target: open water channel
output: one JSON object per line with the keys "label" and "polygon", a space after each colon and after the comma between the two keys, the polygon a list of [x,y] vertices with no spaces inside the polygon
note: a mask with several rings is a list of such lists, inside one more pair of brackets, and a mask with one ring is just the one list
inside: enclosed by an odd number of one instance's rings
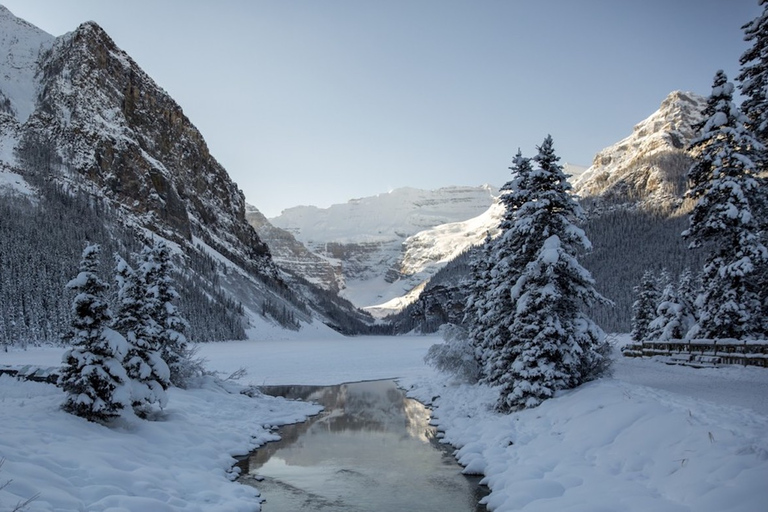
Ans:
{"label": "open water channel", "polygon": [[318,402],[325,410],[303,423],[280,428],[281,441],[269,443],[255,451],[240,463],[242,483],[257,486],[266,502],[262,506],[263,512],[296,512],[300,511],[349,512],[409,511],[430,512],[478,512],[487,510],[477,503],[488,491],[479,484],[479,478],[463,476],[449,448],[437,441],[435,428],[429,425],[429,410],[416,400],[407,398],[394,381],[384,380],[329,386],[278,386],[261,388],[265,394]]}

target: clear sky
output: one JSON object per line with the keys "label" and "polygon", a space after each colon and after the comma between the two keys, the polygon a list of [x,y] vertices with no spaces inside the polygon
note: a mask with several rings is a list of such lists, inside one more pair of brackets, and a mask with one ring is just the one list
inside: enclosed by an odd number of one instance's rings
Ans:
{"label": "clear sky", "polygon": [[255,206],[270,217],[296,204],[327,206],[405,186],[430,189],[453,185],[503,184],[510,177],[507,168],[518,147],[530,157],[547,134],[551,134],[562,162],[588,166],[598,151],[630,134],[634,125],[655,111],[669,92],[679,90],[708,94],[715,71],[723,68],[732,80],[737,75],[739,57],[747,47],[740,27],[761,12],[756,0],[132,0],[0,0],[15,14],[54,35],[63,35],[89,19],[97,22],[178,102],[206,139],[210,149]]}

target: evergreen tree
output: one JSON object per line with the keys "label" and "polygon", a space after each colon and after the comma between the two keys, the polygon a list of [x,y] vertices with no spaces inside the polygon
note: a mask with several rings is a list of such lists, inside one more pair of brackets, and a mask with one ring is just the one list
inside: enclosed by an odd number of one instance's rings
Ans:
{"label": "evergreen tree", "polygon": [[166,390],[170,384],[170,371],[162,356],[158,333],[160,328],[150,314],[152,305],[147,299],[149,294],[145,274],[145,265],[150,257],[150,251],[146,246],[142,253],[143,258],[142,267],[137,273],[120,255],[115,255],[116,268],[115,272],[118,285],[118,310],[115,328],[123,334],[128,343],[125,365],[132,387],[131,395],[133,408],[138,415],[145,416],[150,411],[151,405],[156,403],[163,407],[167,404]]}
{"label": "evergreen tree", "polygon": [[[768,2],[760,0],[763,10],[756,18],[742,27],[745,34],[745,40],[752,45],[740,58],[741,70],[737,78],[744,98],[741,108],[747,119],[746,124],[763,146],[768,148]],[[768,332],[768,264],[758,264],[754,278],[760,291],[760,299],[763,309],[761,316],[763,320],[762,332]],[[768,207],[763,201],[754,213],[760,225],[758,235],[764,245],[768,245]],[[757,151],[753,157],[762,173],[754,178],[759,182],[759,190],[766,190],[766,182],[765,169],[768,169],[768,150]]]}
{"label": "evergreen tree", "polygon": [[487,352],[485,346],[485,333],[488,326],[487,320],[488,304],[485,297],[490,279],[490,272],[491,266],[489,262],[490,250],[493,240],[488,232],[483,244],[473,250],[473,254],[470,264],[471,283],[469,293],[465,304],[464,323],[467,327],[469,341],[473,346],[476,359],[481,369],[481,373],[487,357]]}
{"label": "evergreen tree", "polygon": [[630,334],[633,341],[640,342],[649,340],[649,325],[656,315],[656,308],[660,297],[660,293],[658,287],[658,282],[652,271],[646,270],[642,277],[641,283],[633,288],[637,297],[633,304],[632,311],[632,329]]}
{"label": "evergreen tree", "polygon": [[480,360],[482,369],[483,381],[492,385],[499,384],[508,369],[498,355],[510,341],[510,312],[514,310],[515,305],[511,294],[511,290],[525,262],[525,254],[520,253],[521,246],[525,245],[525,236],[513,229],[519,209],[528,201],[528,183],[532,170],[530,159],[523,157],[519,149],[510,168],[513,178],[501,188],[500,202],[506,207],[500,223],[501,234],[491,243],[486,246],[484,256],[487,267],[487,280],[483,284],[484,301],[485,307],[481,315],[480,329],[482,353]]}
{"label": "evergreen tree", "polygon": [[169,367],[171,384],[184,388],[189,379],[197,373],[198,365],[192,359],[192,351],[183,332],[188,324],[179,314],[175,301],[179,298],[171,276],[171,260],[170,251],[165,241],[156,239],[150,251],[151,259],[143,264],[147,289],[147,304],[150,315],[159,327],[158,341],[163,359]]}
{"label": "evergreen tree", "polygon": [[740,56],[741,70],[737,78],[744,99],[741,106],[742,110],[747,118],[747,125],[764,146],[768,144],[768,2],[760,0],[764,10],[758,17],[742,26],[745,34],[744,40],[751,43],[751,47]]}
{"label": "evergreen tree", "polygon": [[531,170],[515,184],[520,203],[508,236],[517,242],[509,259],[519,268],[509,292],[513,306],[499,322],[506,326],[509,339],[497,353],[493,365],[496,370],[504,368],[498,382],[503,385],[496,409],[503,411],[535,406],[558,390],[575,387],[608,370],[608,347],[602,330],[580,309],[597,301],[608,302],[596,292],[591,276],[578,262],[575,255],[579,250],[589,249],[591,245],[584,232],[572,222],[583,217],[583,213],[575,198],[569,192],[570,186],[554,151],[552,137],[548,136],[538,150],[535,160],[539,167]]}
{"label": "evergreen tree", "polygon": [[120,415],[124,407],[130,405],[130,393],[129,378],[122,363],[128,347],[125,339],[109,327],[112,317],[110,310],[103,296],[108,286],[96,275],[99,264],[99,245],[87,245],[83,252],[77,277],[68,282],[66,287],[76,293],[72,306],[72,318],[71,329],[67,337],[72,346],[65,352],[58,384],[68,395],[63,406],[64,410],[92,421],[103,421]]}
{"label": "evergreen tree", "polygon": [[697,301],[699,319],[692,336],[708,338],[739,338],[760,336],[762,308],[756,269],[763,266],[768,259],[768,251],[757,235],[759,228],[755,213],[762,200],[756,176],[758,169],[753,157],[756,151],[762,151],[763,147],[746,128],[743,116],[732,101],[733,86],[722,71],[718,71],[704,112],[705,120],[690,147],[696,159],[689,172],[689,187],[688,196],[698,200],[690,216],[690,228],[683,233],[691,248],[706,247],[708,254],[703,272],[703,290]]}
{"label": "evergreen tree", "polygon": [[648,324],[648,339],[663,341],[684,339],[692,323],[692,318],[684,300],[680,296],[678,292],[679,286],[669,281],[662,291],[656,311],[656,317]]}
{"label": "evergreen tree", "polygon": [[686,268],[679,275],[677,289],[677,295],[678,301],[681,307],[681,316],[685,324],[685,338],[689,338],[690,330],[697,322],[697,313],[695,305],[697,296],[699,292],[699,286],[690,268]]}

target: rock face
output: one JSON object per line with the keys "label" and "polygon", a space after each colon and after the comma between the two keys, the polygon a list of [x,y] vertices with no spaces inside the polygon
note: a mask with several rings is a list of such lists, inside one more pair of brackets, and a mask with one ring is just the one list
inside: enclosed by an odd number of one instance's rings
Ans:
{"label": "rock face", "polygon": [[632,134],[613,145],[600,151],[595,157],[592,166],[574,182],[574,191],[583,198],[600,199],[605,203],[616,204],[632,204],[644,207],[658,207],[673,208],[679,205],[686,186],[686,174],[692,160],[685,149],[694,136],[693,125],[702,120],[701,112],[706,104],[706,99],[695,94],[676,91],[671,93],[662,103],[657,111],[634,127]]}
{"label": "rock face", "polygon": [[[386,194],[354,200],[325,209],[303,206],[285,210],[280,216],[269,220],[273,225],[290,233],[313,253],[336,268],[341,268],[341,295],[360,307],[375,306],[405,295],[475,239],[458,234],[453,243],[437,244],[431,235],[419,235],[440,226],[465,221],[486,213],[494,202],[497,192],[492,186],[477,187],[452,187],[429,191],[409,188],[397,189]],[[270,243],[273,252],[280,251]]]}
{"label": "rock face", "polygon": [[312,253],[289,232],[273,226],[257,208],[251,205],[246,205],[246,219],[256,231],[261,239],[270,249],[273,260],[277,266],[309,281],[327,290],[338,293],[343,279],[340,265],[334,260],[329,260]]}
{"label": "rock face", "polygon": [[239,264],[271,272],[268,249],[246,222],[244,196],[209,152],[203,137],[175,102],[120,49],[97,24],[90,22],[57,39],[40,54],[35,84],[39,94],[33,111],[20,128],[20,136],[16,150],[20,166],[30,172],[49,173],[54,179],[69,180],[88,186],[134,216],[142,226],[175,240],[192,242],[194,236]]}

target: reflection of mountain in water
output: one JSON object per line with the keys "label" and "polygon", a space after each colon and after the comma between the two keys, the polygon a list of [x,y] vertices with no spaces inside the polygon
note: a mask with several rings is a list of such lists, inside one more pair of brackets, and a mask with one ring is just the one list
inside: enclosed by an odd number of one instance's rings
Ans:
{"label": "reflection of mountain in water", "polygon": [[[483,493],[474,482],[461,475],[461,469],[449,452],[437,443],[434,429],[428,425],[429,411],[417,401],[406,398],[394,381],[373,381],[326,387],[286,386],[261,388],[266,394],[319,402],[325,410],[303,423],[280,428],[281,441],[267,444],[254,452],[240,465],[244,475],[258,474],[267,479],[254,485],[262,490],[267,500],[264,511],[299,510],[405,510],[419,502],[419,510],[462,511],[486,510],[475,505]],[[241,481],[247,483],[249,478],[245,475]],[[298,501],[305,503],[296,509]],[[434,505],[425,506],[432,500]]]}
{"label": "reflection of mountain in water", "polygon": [[427,441],[428,435],[422,426],[428,422],[429,412],[421,404],[404,396],[393,381],[370,381],[324,387],[310,386],[273,386],[262,388],[263,393],[271,395],[316,402],[324,406],[324,411],[309,421],[310,425],[321,425],[329,431],[334,432],[362,430],[395,433],[415,437]]}

